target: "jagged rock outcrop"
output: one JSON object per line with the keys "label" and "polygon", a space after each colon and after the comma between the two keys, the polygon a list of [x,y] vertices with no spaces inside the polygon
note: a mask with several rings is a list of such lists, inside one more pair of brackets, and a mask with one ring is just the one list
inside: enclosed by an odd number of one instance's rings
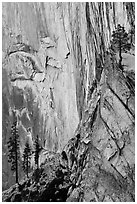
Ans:
{"label": "jagged rock outcrop", "polygon": [[[8,201],[28,201],[94,201],[100,202],[111,201],[135,201],[135,196],[134,192],[135,184],[135,136],[134,132],[135,124],[135,100],[134,49],[134,34],[133,32],[135,15],[134,12],[135,7],[134,3],[94,3],[62,3],[3,3],[3,189],[7,188],[14,183],[14,177],[11,177],[10,168],[7,161],[7,149],[6,145],[10,132],[10,128],[15,114],[18,119],[18,126],[20,137],[20,150],[22,153],[27,137],[33,149],[33,141],[38,133],[41,141],[41,145],[45,150],[41,151],[40,161],[42,165],[46,166],[46,152],[52,151],[51,157],[58,152],[60,153],[58,167],[62,173],[59,177],[59,183],[56,184],[58,177],[55,172],[54,178],[49,178],[43,176],[46,182],[43,186],[39,182],[40,188],[37,192],[37,200],[31,200],[32,197],[24,197],[19,190],[12,188],[3,193],[3,200]],[[128,53],[122,53],[124,68],[123,72],[118,65],[118,57],[109,49],[111,36],[112,32],[118,23],[122,24],[128,32],[132,30],[131,36],[132,48]],[[27,190],[26,195],[30,195],[37,186],[37,184],[33,186],[33,179],[29,187],[22,187]],[[51,185],[53,189],[52,195],[59,195],[52,198],[47,193]],[[64,192],[65,198],[61,197],[62,192]],[[20,179],[23,176],[20,170]],[[52,181],[56,185],[52,186]],[[11,191],[15,192],[11,196]],[[32,158],[32,167],[34,166]]]}

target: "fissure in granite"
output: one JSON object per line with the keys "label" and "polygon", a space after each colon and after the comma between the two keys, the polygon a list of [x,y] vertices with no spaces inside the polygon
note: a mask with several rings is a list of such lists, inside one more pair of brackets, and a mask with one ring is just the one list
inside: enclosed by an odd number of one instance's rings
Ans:
{"label": "fissure in granite", "polygon": [[[134,52],[135,48],[135,34],[134,30],[135,24],[135,2],[96,2],[64,3],[60,2],[52,3],[5,3],[2,4],[2,33],[3,37],[2,54],[2,131],[3,147],[2,151],[3,165],[3,201],[49,201],[116,202],[128,202],[136,200],[134,191],[135,185],[135,136],[134,132],[135,124],[135,107],[134,103],[135,91],[135,77],[134,64],[135,56]],[[20,154],[22,155],[26,141],[29,141],[32,150],[34,151],[34,142],[37,135],[38,135],[41,148],[39,155],[39,160],[40,166],[39,170],[35,169],[34,156],[31,159],[31,171],[29,174],[29,179],[26,179],[20,164],[19,166],[19,181],[20,185],[15,185],[15,176],[11,171],[7,156],[8,151],[7,144],[10,135],[11,125],[16,117],[20,140]],[[123,70],[120,70],[118,54],[113,52],[110,48],[110,42],[112,33],[116,28],[120,23],[130,35],[131,46],[130,51],[122,53]]]}

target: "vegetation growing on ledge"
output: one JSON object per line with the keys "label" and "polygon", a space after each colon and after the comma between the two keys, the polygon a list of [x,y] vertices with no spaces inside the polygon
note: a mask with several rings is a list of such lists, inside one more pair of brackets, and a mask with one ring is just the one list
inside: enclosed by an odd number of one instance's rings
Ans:
{"label": "vegetation growing on ledge", "polygon": [[122,70],[122,52],[126,52],[127,50],[129,51],[131,47],[131,43],[129,41],[129,36],[127,32],[126,32],[124,27],[119,24],[118,24],[116,29],[114,32],[113,30],[111,44],[111,48],[114,52],[118,52],[119,54],[119,66]]}

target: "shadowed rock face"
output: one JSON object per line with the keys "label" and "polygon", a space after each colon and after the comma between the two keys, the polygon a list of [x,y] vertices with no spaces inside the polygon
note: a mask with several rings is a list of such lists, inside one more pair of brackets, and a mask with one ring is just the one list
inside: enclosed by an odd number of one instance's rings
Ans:
{"label": "shadowed rock face", "polygon": [[[46,165],[47,157],[47,153],[53,157],[53,153],[62,153],[59,157],[58,167],[63,174],[62,177],[55,174],[52,178],[46,177],[44,173],[40,173],[40,178],[44,178],[48,182],[42,185],[40,181],[40,190],[34,188],[38,187],[33,184],[33,178],[26,195],[32,195],[24,197],[20,190],[13,187],[3,194],[3,200],[8,201],[94,201],[100,202],[111,201],[134,201],[134,181],[135,153],[134,134],[135,118],[134,99],[135,93],[134,60],[134,47],[127,53],[122,53],[124,68],[123,73],[118,66],[118,58],[115,54],[108,52],[112,32],[119,23],[123,25],[128,32],[134,24],[134,3],[110,3],[3,3],[3,67],[2,71],[3,79],[2,88],[3,107],[3,191],[16,182],[7,161],[7,149],[6,144],[10,134],[10,129],[14,117],[18,118],[18,126],[20,138],[20,150],[22,154],[26,139],[28,139],[33,149],[33,142],[38,133],[41,145],[45,150],[41,151],[40,162]],[[54,199],[47,193],[52,186]],[[37,192],[37,198],[32,199],[33,191]],[[22,169],[20,171],[20,180],[23,176]],[[134,46],[134,36],[132,36],[132,42]],[[32,168],[34,168],[34,162],[32,158]],[[61,197],[63,191],[66,197]],[[24,187],[24,191],[28,189],[28,187]]]}

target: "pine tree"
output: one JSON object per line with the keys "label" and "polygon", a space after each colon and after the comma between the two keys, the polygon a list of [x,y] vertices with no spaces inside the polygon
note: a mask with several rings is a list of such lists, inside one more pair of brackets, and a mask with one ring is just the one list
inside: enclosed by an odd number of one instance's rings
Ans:
{"label": "pine tree", "polygon": [[39,167],[39,154],[40,148],[38,134],[35,140],[35,151],[34,149],[35,153],[34,157],[35,159],[35,163],[37,166],[37,170]]}
{"label": "pine tree", "polygon": [[118,50],[119,54],[119,65],[121,69],[122,67],[122,52],[124,52],[128,50],[130,50],[131,44],[130,46],[129,40],[129,36],[127,32],[125,31],[124,27],[119,24],[118,25],[115,31],[113,31],[111,45],[111,49],[115,52],[117,52]]}
{"label": "pine tree", "polygon": [[15,121],[12,126],[11,129],[11,135],[7,144],[8,146],[8,162],[11,163],[11,170],[15,172],[16,176],[16,183],[18,183],[18,161],[20,156],[19,145],[19,136],[17,126],[17,121]]}
{"label": "pine tree", "polygon": [[26,173],[28,179],[28,174],[30,167],[31,163],[30,163],[32,152],[29,144],[27,140],[24,150],[23,155],[23,157],[22,166],[25,173]]}

